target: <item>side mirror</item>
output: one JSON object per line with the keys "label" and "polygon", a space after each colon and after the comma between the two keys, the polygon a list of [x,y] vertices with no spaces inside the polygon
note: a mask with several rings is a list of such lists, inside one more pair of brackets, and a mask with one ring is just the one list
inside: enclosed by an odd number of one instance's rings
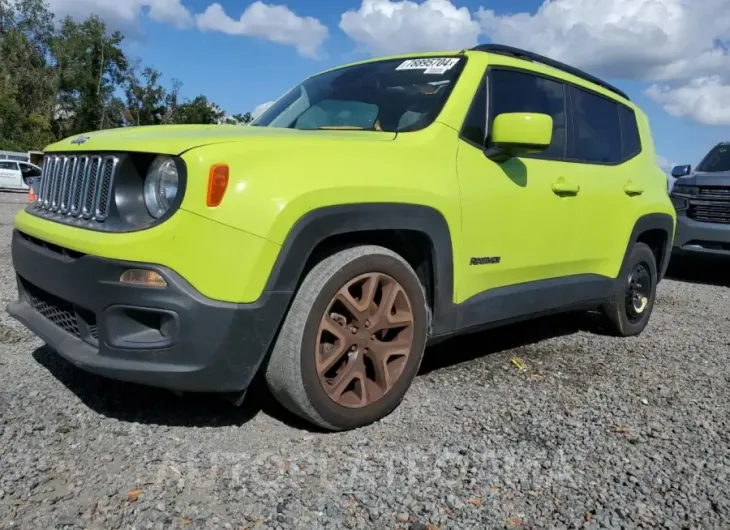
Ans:
{"label": "side mirror", "polygon": [[680,165],[672,168],[671,173],[672,177],[677,178],[683,177],[689,175],[691,172],[691,165]]}
{"label": "side mirror", "polygon": [[487,155],[494,159],[502,161],[512,157],[516,157],[527,154],[539,153],[549,147],[552,140],[553,121],[551,115],[536,113],[504,113],[498,115],[493,122],[490,137],[489,150],[494,152]]}

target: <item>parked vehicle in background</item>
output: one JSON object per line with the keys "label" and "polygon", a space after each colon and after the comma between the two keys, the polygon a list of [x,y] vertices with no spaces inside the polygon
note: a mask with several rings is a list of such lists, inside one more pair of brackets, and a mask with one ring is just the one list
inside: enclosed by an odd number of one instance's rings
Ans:
{"label": "parked vehicle in background", "polygon": [[38,200],[16,216],[12,245],[13,263],[18,276],[19,298],[8,311],[78,367],[110,377],[183,391],[243,392],[260,372],[279,403],[318,426],[339,431],[376,421],[397,408],[418,372],[426,344],[457,335],[560,311],[601,309],[606,329],[618,336],[639,335],[646,327],[653,309],[657,285],[666,271],[675,222],[664,174],[658,166],[647,117],[623,92],[595,77],[537,54],[499,45],[482,45],[468,51],[406,55],[370,60],[335,68],[308,78],[277,100],[249,126],[166,126],[111,130],[69,138],[48,147]]}
{"label": "parked vehicle in background", "polygon": [[22,152],[8,151],[0,150],[0,160],[12,160],[24,162],[28,162],[34,165],[40,165],[42,161],[43,157],[43,151],[34,151]]}
{"label": "parked vehicle in background", "polygon": [[0,160],[0,189],[5,190],[13,190],[28,191],[33,183],[39,179],[42,173],[42,168],[28,162],[9,160]]}
{"label": "parked vehicle in background", "polygon": [[673,248],[675,254],[709,254],[730,256],[730,142],[720,142],[711,149],[693,172],[690,165],[675,166],[671,174],[676,178],[671,193],[672,202],[677,212],[677,225]]}

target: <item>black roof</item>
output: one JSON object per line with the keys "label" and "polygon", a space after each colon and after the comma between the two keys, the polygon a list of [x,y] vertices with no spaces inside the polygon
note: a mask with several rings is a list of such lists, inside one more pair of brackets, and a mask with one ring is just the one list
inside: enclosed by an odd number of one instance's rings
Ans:
{"label": "black roof", "polygon": [[627,94],[610,84],[594,76],[574,67],[527,50],[499,44],[482,44],[471,48],[471,50],[504,55],[540,63],[558,69],[592,83],[600,86],[628,100],[630,100]]}

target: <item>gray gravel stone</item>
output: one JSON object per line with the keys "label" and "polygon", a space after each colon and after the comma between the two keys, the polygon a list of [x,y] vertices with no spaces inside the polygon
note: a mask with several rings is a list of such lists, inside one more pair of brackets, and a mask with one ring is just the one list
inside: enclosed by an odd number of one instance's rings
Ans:
{"label": "gray gravel stone", "polygon": [[[595,334],[588,318],[558,317],[449,341],[428,350],[422,371],[399,409],[378,424],[347,433],[319,434],[283,412],[264,392],[238,410],[208,396],[175,397],[167,392],[106,380],[78,370],[47,349],[3,311],[0,323],[0,528],[183,528],[196,529],[219,528],[410,528],[417,529],[462,528],[730,528],[730,278],[726,264],[703,263],[671,265],[674,277],[661,283],[651,324],[639,338],[619,339]],[[0,297],[3,307],[17,296],[9,248],[13,215],[24,205],[25,195],[0,194]],[[510,362],[516,356],[527,368],[521,372]]]}

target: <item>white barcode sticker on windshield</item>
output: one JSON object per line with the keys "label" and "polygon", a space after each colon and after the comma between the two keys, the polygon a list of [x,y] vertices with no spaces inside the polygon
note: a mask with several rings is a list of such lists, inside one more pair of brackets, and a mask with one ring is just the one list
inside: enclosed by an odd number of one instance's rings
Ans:
{"label": "white barcode sticker on windshield", "polygon": [[406,60],[397,67],[396,70],[424,70],[424,73],[429,74],[443,74],[455,66],[459,62],[459,58],[421,58],[417,59]]}
{"label": "white barcode sticker on windshield", "polygon": [[427,74],[434,74],[441,75],[445,73],[449,69],[443,66],[432,66],[425,69],[424,73]]}

